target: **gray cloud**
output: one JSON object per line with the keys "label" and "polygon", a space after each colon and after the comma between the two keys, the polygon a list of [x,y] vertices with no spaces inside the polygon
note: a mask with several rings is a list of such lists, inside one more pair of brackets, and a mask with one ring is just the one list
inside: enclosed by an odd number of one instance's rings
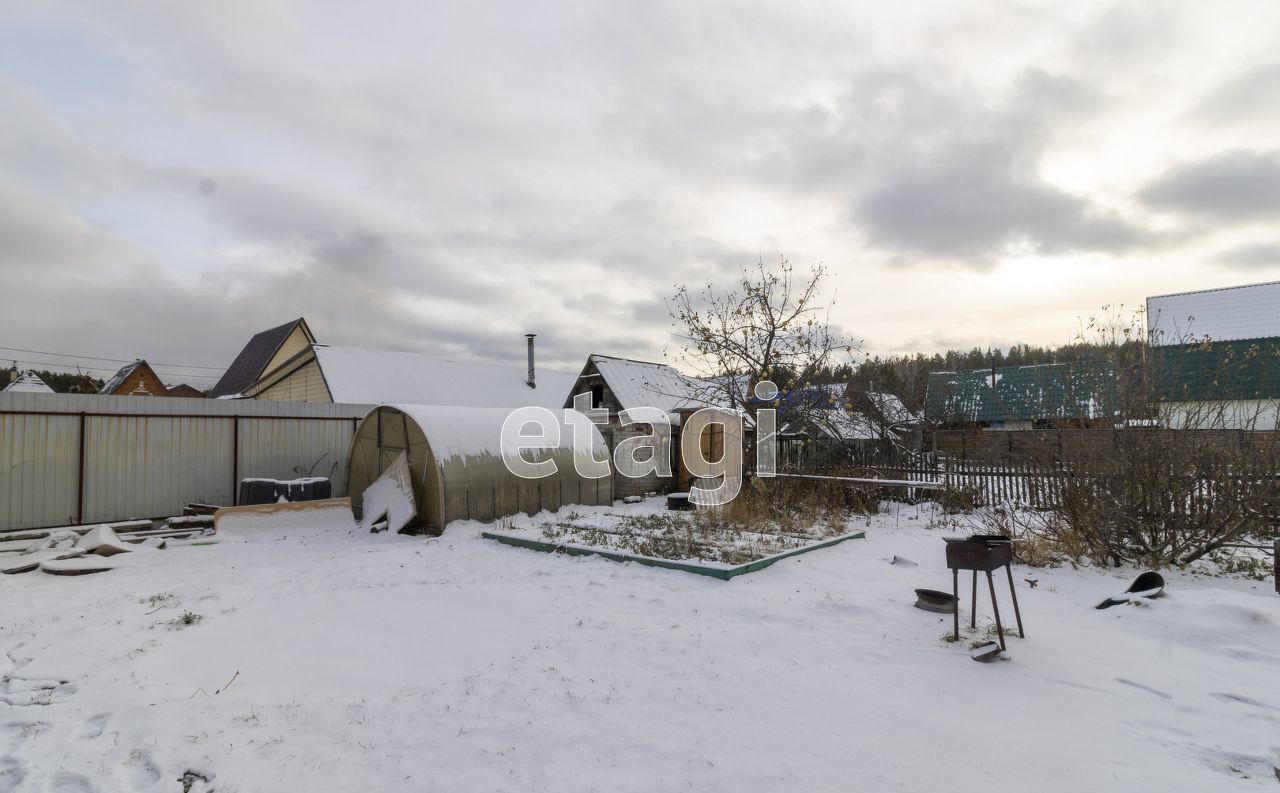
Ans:
{"label": "gray cloud", "polygon": [[[678,282],[733,281],[739,266],[781,251],[797,262],[832,261],[842,292],[836,322],[884,338],[855,321],[860,299],[853,267],[863,261],[881,284],[898,275],[881,262],[962,263],[979,271],[1009,245],[1053,256],[1079,250],[1119,257],[1177,239],[1200,218],[1165,218],[1174,229],[1154,236],[1141,216],[1113,213],[1138,187],[1115,184],[1111,200],[1045,178],[1045,165],[1060,146],[1104,144],[1112,116],[1141,106],[1147,92],[1158,107],[1166,81],[1154,55],[1185,52],[1201,12],[1184,4],[1154,17],[1141,4],[1103,3],[1063,16],[1046,4],[962,5],[922,17],[899,15],[890,5],[407,6],[375,15],[293,0],[233,7],[190,4],[109,7],[74,0],[29,4],[0,21],[0,35],[20,42],[26,25],[58,46],[0,61],[0,291],[5,336],[22,347],[219,364],[229,361],[250,333],[304,314],[324,341],[519,362],[525,330],[538,331],[542,361],[574,368],[588,351],[650,358],[669,340],[664,300]],[[1247,89],[1231,86],[1232,71],[1251,58],[1232,49],[1218,63],[1219,89],[1204,105],[1223,117],[1246,108]],[[956,317],[917,316],[909,335],[926,345],[943,344]],[[1261,79],[1263,66],[1234,73],[1241,86]]]}
{"label": "gray cloud", "polygon": [[963,106],[963,93],[953,89],[940,98],[936,89],[924,93],[925,106],[901,109],[892,148],[907,155],[889,153],[892,163],[866,193],[855,200],[855,216],[874,243],[891,249],[953,259],[981,268],[1009,246],[1026,246],[1045,254],[1097,250],[1123,251],[1149,238],[1138,225],[1094,206],[1087,197],[1073,195],[1044,181],[1039,174],[1040,157],[1058,130],[1071,119],[1097,112],[1102,102],[1095,93],[1075,80],[1034,70],[1021,76],[1002,104],[984,110]]}
{"label": "gray cloud", "polygon": [[859,206],[859,213],[874,242],[942,257],[969,258],[971,264],[985,264],[1006,246],[1028,244],[1045,253],[1084,250],[1124,250],[1143,239],[1142,233],[1130,224],[1092,208],[1088,202],[1039,182],[1030,174],[1009,168],[1009,152],[995,144],[981,144],[957,149],[922,166],[905,169],[888,184],[873,191]]}
{"label": "gray cloud", "polygon": [[1280,268],[1280,242],[1250,244],[1233,248],[1219,255],[1217,260],[1222,263],[1235,268],[1246,269]]}
{"label": "gray cloud", "polygon": [[1246,221],[1273,215],[1280,211],[1280,153],[1246,150],[1232,150],[1198,161],[1179,165],[1156,179],[1141,191],[1140,197],[1154,208],[1228,221]]}
{"label": "gray cloud", "polygon": [[1245,69],[1223,81],[1207,94],[1193,113],[1194,120],[1209,125],[1228,123],[1245,123],[1264,122],[1275,118],[1280,111],[1280,60],[1274,60]]}

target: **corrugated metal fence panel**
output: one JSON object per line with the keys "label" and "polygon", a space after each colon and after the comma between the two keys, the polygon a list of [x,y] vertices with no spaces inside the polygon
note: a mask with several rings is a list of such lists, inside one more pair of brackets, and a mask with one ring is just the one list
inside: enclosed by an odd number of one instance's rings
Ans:
{"label": "corrugated metal fence panel", "polygon": [[323,476],[331,479],[335,497],[345,494],[346,463],[355,427],[355,421],[313,420],[290,418],[240,418],[239,423],[239,478],[260,477],[279,479],[289,479],[307,476]]}
{"label": "corrugated metal fence panel", "polygon": [[232,477],[233,419],[225,417],[192,418],[147,416],[110,416],[86,418],[84,506],[83,522],[178,515],[186,503],[231,504],[233,495]]}
{"label": "corrugated metal fence panel", "polygon": [[[189,502],[233,504],[236,475],[293,478],[301,470],[334,477],[335,495],[345,491],[345,464],[355,421],[371,409],[366,405],[295,403],[246,400],[214,400],[0,392],[0,530],[175,515]],[[83,516],[77,516],[80,480],[80,420],[85,413]],[[239,467],[234,459],[236,417],[240,417]]]}
{"label": "corrugated metal fence panel", "polygon": [[79,415],[0,415],[0,527],[17,529],[74,523],[77,506]]}

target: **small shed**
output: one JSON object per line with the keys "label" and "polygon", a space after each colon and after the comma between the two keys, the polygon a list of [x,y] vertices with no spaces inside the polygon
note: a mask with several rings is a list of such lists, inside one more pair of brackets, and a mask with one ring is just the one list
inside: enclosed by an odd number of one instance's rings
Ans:
{"label": "small shed", "polygon": [[360,509],[364,490],[403,452],[407,456],[420,525],[430,532],[441,532],[451,521],[469,519],[489,521],[519,513],[533,514],[570,504],[611,505],[613,497],[612,476],[591,479],[578,474],[574,464],[573,430],[590,432],[594,459],[603,460],[608,454],[599,430],[585,421],[568,426],[560,413],[560,446],[526,453],[526,460],[555,460],[557,472],[539,479],[524,479],[513,474],[504,462],[500,446],[502,428],[510,409],[399,404],[378,406],[361,421],[353,440],[347,466],[347,484],[353,507]]}

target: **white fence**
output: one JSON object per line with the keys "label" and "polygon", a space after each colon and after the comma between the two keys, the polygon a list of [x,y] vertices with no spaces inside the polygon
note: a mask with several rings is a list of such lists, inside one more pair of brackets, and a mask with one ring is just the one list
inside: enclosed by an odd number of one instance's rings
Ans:
{"label": "white fence", "polygon": [[333,481],[334,495],[344,495],[346,460],[356,425],[372,406],[240,400],[217,400],[60,394],[0,393],[0,530],[178,515],[186,503],[234,504],[239,480],[248,477],[287,479],[305,475],[326,476]]}

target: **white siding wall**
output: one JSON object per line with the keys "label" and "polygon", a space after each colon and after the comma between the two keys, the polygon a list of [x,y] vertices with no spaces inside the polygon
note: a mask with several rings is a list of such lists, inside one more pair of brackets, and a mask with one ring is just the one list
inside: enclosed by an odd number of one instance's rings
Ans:
{"label": "white siding wall", "polygon": [[1206,337],[1216,341],[1262,338],[1280,336],[1280,281],[1260,284],[1169,295],[1148,297],[1146,317],[1153,345],[1177,344]]}
{"label": "white siding wall", "polygon": [[318,362],[312,360],[260,393],[256,394],[256,398],[262,400],[301,402],[332,402]]}
{"label": "white siding wall", "polygon": [[[368,411],[368,406],[224,400],[2,393],[0,397],[0,530],[174,515],[188,502],[232,504],[237,478],[256,476],[290,478],[305,474],[332,477],[335,496],[345,493],[345,464],[356,420]],[[80,458],[82,421],[84,429],[83,484]]]}
{"label": "white siding wall", "polygon": [[312,342],[299,325],[290,334],[273,357],[264,368],[261,374],[269,373],[297,354],[303,351]]}
{"label": "white siding wall", "polygon": [[1191,402],[1167,403],[1161,407],[1162,423],[1172,428],[1217,429],[1271,431],[1280,428],[1280,400],[1239,400],[1220,402]]}

